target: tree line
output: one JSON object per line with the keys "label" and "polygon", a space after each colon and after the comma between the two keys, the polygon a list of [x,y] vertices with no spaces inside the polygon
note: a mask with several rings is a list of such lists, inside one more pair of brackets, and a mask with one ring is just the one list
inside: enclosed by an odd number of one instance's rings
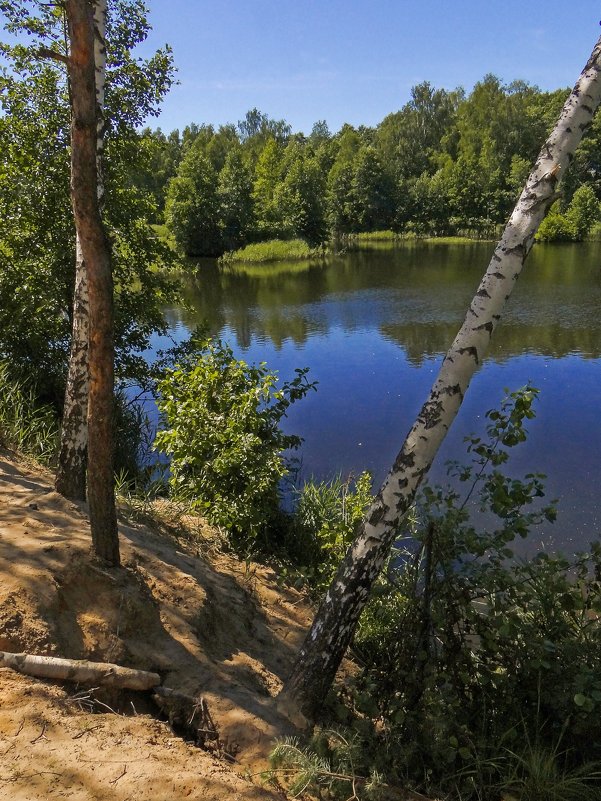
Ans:
{"label": "tree line", "polygon": [[[421,236],[461,235],[492,237],[509,215],[536,155],[568,95],[568,90],[543,92],[521,80],[506,84],[489,73],[470,91],[437,89],[426,81],[412,88],[409,102],[374,127],[345,125],[334,135],[323,120],[315,123],[310,134],[293,133],[290,125],[253,109],[239,123],[219,126],[193,124],[165,135],[160,129],[142,131],[141,143],[147,156],[146,168],[136,174],[136,185],[151,194],[161,212],[154,222],[166,222],[179,248],[188,255],[217,255],[259,240],[301,238],[314,245],[349,234],[385,230]],[[560,201],[554,209],[554,223],[540,236],[551,239],[581,239],[598,217],[598,202],[601,197],[601,123],[595,121],[587,132],[569,173],[562,181]],[[578,189],[577,208],[566,221],[565,215]]]}

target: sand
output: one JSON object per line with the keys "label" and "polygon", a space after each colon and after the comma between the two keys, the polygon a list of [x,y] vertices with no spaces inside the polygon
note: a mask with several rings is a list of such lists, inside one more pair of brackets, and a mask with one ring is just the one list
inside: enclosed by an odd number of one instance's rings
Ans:
{"label": "sand", "polygon": [[70,503],[53,491],[51,474],[18,460],[12,453],[0,452],[0,650],[107,661],[160,673],[165,686],[207,699],[221,741],[215,753],[207,753],[176,734],[144,694],[99,695],[101,701],[113,710],[76,701],[83,688],[25,677],[5,668],[0,670],[0,799],[102,799],[108,801],[169,801],[173,799],[243,799],[250,801],[283,797],[278,791],[264,787],[260,776],[275,738],[294,731],[288,719],[277,712],[274,701],[310,620],[311,612],[307,599],[294,589],[282,586],[274,570],[257,564],[245,564],[218,549],[214,535],[200,521],[188,520],[183,535],[136,522],[126,509],[119,524],[123,568],[107,569],[92,557],[86,505]]}

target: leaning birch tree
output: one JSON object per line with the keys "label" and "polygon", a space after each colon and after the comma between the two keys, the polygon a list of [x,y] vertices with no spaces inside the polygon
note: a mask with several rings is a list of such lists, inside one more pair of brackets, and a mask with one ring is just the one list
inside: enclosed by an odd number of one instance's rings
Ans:
{"label": "leaning birch tree", "polygon": [[[78,234],[76,240],[76,258],[72,332],[61,429],[60,444],[55,482],[57,492],[73,500],[86,500],[86,461],[88,438],[87,422],[89,387],[88,352],[89,330],[89,305],[87,271]],[[93,3],[94,25],[94,48],[96,111],[96,145],[97,191],[99,205],[102,209],[104,197],[103,158],[105,128],[104,105],[106,74],[106,27],[107,9],[106,0],[97,0]]]}
{"label": "leaning birch tree", "polygon": [[114,352],[113,331],[113,289],[110,248],[101,217],[99,197],[98,144],[98,101],[95,50],[104,47],[104,35],[98,43],[98,28],[94,22],[94,3],[89,0],[65,0],[70,51],[67,62],[71,94],[71,194],[76,233],[88,286],[88,352],[89,394],[87,406],[88,446],[88,494],[92,539],[95,553],[111,565],[118,565],[120,560],[114,490],[113,459]]}
{"label": "leaning birch tree", "polygon": [[462,326],[445,357],[432,389],[332,582],[316,615],[280,697],[280,702],[312,720],[326,696],[367,601],[373,583],[383,568],[398,534],[400,521],[411,506],[420,483],[426,475],[460,407],[472,377],[483,359],[503,309],[518,279],[540,223],[557,196],[556,186],[572,160],[576,149],[601,100],[601,43],[600,39],[564,106],[554,129],[542,149],[469,308]]}

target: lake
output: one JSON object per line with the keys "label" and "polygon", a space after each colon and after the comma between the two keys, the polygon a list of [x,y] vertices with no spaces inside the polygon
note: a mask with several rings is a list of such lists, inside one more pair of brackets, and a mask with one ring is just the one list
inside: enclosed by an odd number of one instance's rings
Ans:
{"label": "lake", "polygon": [[[199,263],[197,273],[183,279],[189,307],[167,310],[173,336],[179,340],[204,319],[212,332],[230,343],[239,357],[251,362],[265,361],[285,379],[291,378],[295,367],[310,367],[310,378],[319,382],[318,391],[292,407],[284,428],[303,437],[301,475],[321,478],[369,469],[378,485],[384,477],[430,389],[443,356],[456,333],[491,255],[493,244],[406,243],[398,246],[376,245],[316,264],[299,263],[244,266],[219,270],[213,261]],[[518,448],[509,465],[514,475],[536,470],[547,474],[547,497],[560,499],[557,523],[537,532],[535,544],[575,550],[598,538],[601,522],[601,244],[591,243],[580,245],[537,245],[533,250],[492,341],[489,354],[473,380],[460,413],[430,473],[438,482],[446,478],[445,460],[465,456],[464,435],[483,432],[485,411],[499,404],[506,388],[513,390],[529,382],[541,390],[527,443]]]}

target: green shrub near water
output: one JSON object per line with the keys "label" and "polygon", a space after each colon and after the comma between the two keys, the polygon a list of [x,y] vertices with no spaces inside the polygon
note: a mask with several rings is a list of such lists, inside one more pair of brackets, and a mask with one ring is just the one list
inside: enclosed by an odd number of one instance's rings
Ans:
{"label": "green shrub near water", "polygon": [[593,189],[588,185],[584,184],[577,189],[565,213],[560,212],[558,203],[554,204],[546,218],[542,222],[536,237],[536,241],[552,242],[583,241],[594,228],[601,218],[601,207]]}
{"label": "green shrub near water", "polygon": [[325,254],[325,249],[321,247],[311,247],[302,239],[282,240],[274,240],[250,244],[238,250],[226,253],[218,259],[221,264],[228,264],[238,262],[260,263],[283,260],[311,259],[322,258]]}
{"label": "green shrub near water", "polygon": [[[353,648],[362,670],[353,687],[345,689],[343,702],[331,711],[348,729],[350,738],[359,736],[363,777],[374,771],[393,785],[412,786],[428,794],[466,801],[551,801],[601,798],[601,545],[593,545],[590,552],[570,558],[543,553],[527,561],[514,556],[511,544],[516,537],[526,538],[532,527],[555,518],[554,505],[540,506],[544,491],[541,474],[530,473],[520,480],[505,475],[510,450],[526,440],[526,423],[534,417],[535,388],[527,387],[508,396],[499,410],[489,411],[486,436],[466,438],[471,463],[450,465],[453,483],[445,488],[425,488],[405,531],[400,530],[398,546],[361,619]],[[311,531],[326,567],[307,576],[323,588],[353,532],[352,515],[345,517],[341,510],[348,506],[349,491],[340,481],[303,488],[295,515],[306,540]],[[315,768],[313,789],[320,786],[318,753],[309,748],[297,762],[307,776]],[[468,501],[496,521],[491,530],[474,518]],[[352,501],[360,517],[358,495],[368,504],[368,484]],[[348,785],[341,777],[342,798]],[[359,782],[357,797],[366,798]]]}
{"label": "green shrub near water", "polygon": [[290,469],[283,452],[298,447],[301,441],[297,436],[285,434],[279,426],[290,405],[306,395],[315,386],[306,379],[307,369],[297,370],[293,380],[277,387],[277,376],[263,363],[253,366],[235,358],[230,348],[218,340],[209,340],[202,346],[200,354],[167,371],[158,386],[158,406],[163,428],[157,433],[155,447],[170,457],[170,485],[175,497],[185,499],[212,522],[228,531],[237,547],[247,552],[257,548],[261,539],[268,537],[270,526],[279,515],[279,483]]}

